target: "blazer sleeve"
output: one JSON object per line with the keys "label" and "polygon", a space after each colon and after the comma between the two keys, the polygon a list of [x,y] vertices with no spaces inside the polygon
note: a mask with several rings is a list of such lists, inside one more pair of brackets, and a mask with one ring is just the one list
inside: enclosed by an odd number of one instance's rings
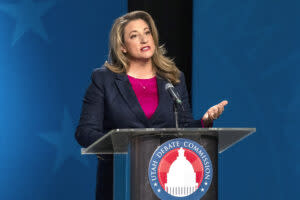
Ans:
{"label": "blazer sleeve", "polygon": [[95,70],[92,74],[91,79],[91,83],[88,88],[84,97],[80,119],[78,126],[76,130],[75,137],[78,142],[81,146],[86,147],[90,145],[102,136],[104,135],[103,131],[104,105],[104,81],[100,70]]}
{"label": "blazer sleeve", "polygon": [[204,126],[202,119],[198,120],[195,120],[193,117],[191,108],[189,102],[189,97],[185,81],[185,77],[183,73],[181,73],[180,79],[180,83],[178,86],[179,91],[182,99],[183,105],[183,110],[181,107],[179,114],[179,122],[180,127],[186,127],[184,128],[191,127],[200,127],[204,128],[208,127],[212,127],[213,124],[211,124]]}

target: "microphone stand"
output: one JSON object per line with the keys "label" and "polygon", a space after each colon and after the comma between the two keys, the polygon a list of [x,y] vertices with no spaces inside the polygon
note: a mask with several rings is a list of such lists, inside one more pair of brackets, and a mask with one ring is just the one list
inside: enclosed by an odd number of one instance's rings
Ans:
{"label": "microphone stand", "polygon": [[174,102],[173,106],[174,114],[176,129],[180,128],[179,127],[178,122],[178,106],[176,102]]}
{"label": "microphone stand", "polygon": [[181,111],[184,111],[184,108],[182,102],[180,102],[180,103],[175,100],[174,101],[173,107],[174,113],[174,114],[176,129],[180,128],[179,127],[178,118],[178,111],[180,107]]}

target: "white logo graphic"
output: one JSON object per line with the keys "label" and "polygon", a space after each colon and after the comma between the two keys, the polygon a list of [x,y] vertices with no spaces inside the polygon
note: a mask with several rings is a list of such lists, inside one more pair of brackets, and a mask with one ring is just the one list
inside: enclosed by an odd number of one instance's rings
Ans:
{"label": "white logo graphic", "polygon": [[168,174],[167,175],[167,182],[165,185],[166,192],[167,192],[171,195],[179,197],[184,197],[189,195],[196,191],[198,188],[198,184],[196,181],[196,174],[191,163],[188,161],[184,155],[185,150],[181,147],[178,151],[179,154],[176,160],[172,163]]}

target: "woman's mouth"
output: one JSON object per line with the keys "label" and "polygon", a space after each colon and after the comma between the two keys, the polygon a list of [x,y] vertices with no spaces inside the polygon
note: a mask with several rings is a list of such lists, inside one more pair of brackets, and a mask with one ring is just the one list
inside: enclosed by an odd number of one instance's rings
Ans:
{"label": "woman's mouth", "polygon": [[146,47],[142,47],[141,50],[141,51],[145,52],[143,51],[146,51],[150,50],[150,46],[144,46]]}

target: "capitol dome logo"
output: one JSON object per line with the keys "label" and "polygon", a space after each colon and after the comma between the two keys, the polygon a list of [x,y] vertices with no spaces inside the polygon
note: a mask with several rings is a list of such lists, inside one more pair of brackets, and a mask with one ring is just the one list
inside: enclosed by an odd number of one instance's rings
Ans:
{"label": "capitol dome logo", "polygon": [[180,199],[200,199],[208,190],[212,180],[213,175],[212,164],[208,154],[202,146],[192,140],[181,138],[169,140],[157,148],[153,154],[149,164],[148,173],[150,184],[155,194],[161,199],[175,200]]}

